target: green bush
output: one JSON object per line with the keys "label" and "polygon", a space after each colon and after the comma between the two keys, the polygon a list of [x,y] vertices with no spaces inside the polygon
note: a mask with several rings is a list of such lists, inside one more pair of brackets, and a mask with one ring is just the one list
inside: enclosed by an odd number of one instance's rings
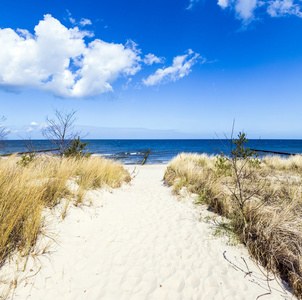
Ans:
{"label": "green bush", "polygon": [[72,144],[64,151],[64,156],[67,157],[74,157],[79,158],[84,157],[88,157],[92,154],[86,152],[89,150],[85,148],[88,146],[89,142],[84,142],[86,143],[81,142],[79,136],[78,138],[73,140]]}
{"label": "green bush", "polygon": [[216,170],[216,174],[219,176],[221,175],[230,176],[232,175],[231,170],[231,165],[228,159],[224,156],[222,151],[220,156],[216,156],[215,166]]}
{"label": "green bush", "polygon": [[35,159],[35,153],[32,152],[32,153],[22,155],[21,158],[21,159],[18,163],[19,165],[26,166],[30,163]]}
{"label": "green bush", "polygon": [[[245,146],[248,142],[248,140],[245,133],[239,132],[238,137],[237,139],[232,138],[232,145],[231,156],[233,160],[242,159],[248,161],[250,165],[254,166],[255,167],[260,167],[260,160],[258,159],[258,155],[255,150],[253,150]],[[233,145],[235,145],[235,149],[233,149]]]}

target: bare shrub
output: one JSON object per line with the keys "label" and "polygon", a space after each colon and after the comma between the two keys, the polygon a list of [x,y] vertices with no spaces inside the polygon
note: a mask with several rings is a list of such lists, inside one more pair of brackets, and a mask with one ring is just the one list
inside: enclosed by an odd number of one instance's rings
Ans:
{"label": "bare shrub", "polygon": [[74,122],[76,121],[75,115],[77,111],[71,110],[70,112],[54,109],[54,118],[46,117],[46,124],[42,132],[43,136],[54,144],[59,150],[60,155],[63,156],[65,151],[70,147],[72,143],[76,138],[80,136],[80,131],[76,131],[74,126]]}
{"label": "bare shrub", "polygon": [[178,194],[182,187],[186,187],[191,193],[197,193],[202,200],[201,203],[205,203],[217,213],[229,217],[230,221],[230,227],[237,236],[247,247],[250,252],[262,265],[275,274],[279,274],[282,279],[286,280],[297,297],[302,298],[302,175],[301,171],[302,165],[302,160],[300,156],[286,158],[276,157],[265,157],[259,161],[260,168],[243,159],[238,159],[234,162],[231,157],[219,161],[220,157],[211,157],[180,154],[169,163],[164,177],[166,182],[173,187],[174,191]]}

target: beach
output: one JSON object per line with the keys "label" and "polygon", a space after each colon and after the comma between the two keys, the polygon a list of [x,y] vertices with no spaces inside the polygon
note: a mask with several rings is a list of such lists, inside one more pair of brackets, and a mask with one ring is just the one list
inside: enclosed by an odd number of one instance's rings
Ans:
{"label": "beach", "polygon": [[302,30],[302,0],[134,1],[29,1],[2,1],[0,13],[0,294],[0,300],[253,300],[302,299],[302,124],[301,120]]}
{"label": "beach", "polygon": [[[126,166],[134,179],[118,189],[96,190],[88,192],[81,208],[70,206],[64,220],[58,219],[59,207],[45,215],[46,225],[46,234],[37,244],[40,249],[52,242],[43,254],[30,255],[24,272],[14,272],[19,284],[9,299],[161,299],[233,299],[255,299],[259,296],[266,294],[262,299],[295,299],[279,280],[267,281],[266,272],[252,261],[246,249],[241,245],[228,245],[226,237],[213,237],[215,224],[208,220],[212,213],[202,206],[195,206],[191,197],[183,193],[182,199],[173,195],[171,188],[165,185],[163,178],[167,165],[147,165],[143,166]],[[2,268],[2,275],[7,270],[12,270],[12,261]]]}

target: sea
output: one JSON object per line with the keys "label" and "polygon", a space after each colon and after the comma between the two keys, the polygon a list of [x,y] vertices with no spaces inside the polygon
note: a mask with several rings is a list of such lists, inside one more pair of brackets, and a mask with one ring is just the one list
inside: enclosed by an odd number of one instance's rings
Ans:
{"label": "sea", "polygon": [[[81,140],[84,142],[89,142],[87,148],[90,153],[119,161],[125,164],[141,164],[149,149],[151,149],[145,164],[164,164],[168,162],[180,153],[196,153],[200,154],[205,153],[209,155],[218,155],[222,152],[228,155],[230,147],[230,141],[226,140],[203,139],[185,140],[160,139],[158,140],[128,140],[124,139],[116,140],[104,140],[92,139],[90,140]],[[250,139],[246,146],[252,149],[278,152],[286,154],[302,154],[302,140],[291,140],[287,139],[279,140],[275,139],[257,140]],[[20,140],[6,140],[0,150],[0,154],[20,153],[28,151],[25,141]],[[46,140],[32,140],[31,142],[35,151],[52,149],[56,148],[54,144]],[[260,157],[266,155],[277,155],[264,152],[258,152]]]}

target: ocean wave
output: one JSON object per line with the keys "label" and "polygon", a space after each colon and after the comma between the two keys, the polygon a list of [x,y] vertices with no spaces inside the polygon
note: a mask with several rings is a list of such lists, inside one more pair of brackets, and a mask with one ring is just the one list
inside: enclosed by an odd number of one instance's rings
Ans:
{"label": "ocean wave", "polygon": [[122,154],[127,155],[138,155],[142,153],[138,152],[125,152]]}

